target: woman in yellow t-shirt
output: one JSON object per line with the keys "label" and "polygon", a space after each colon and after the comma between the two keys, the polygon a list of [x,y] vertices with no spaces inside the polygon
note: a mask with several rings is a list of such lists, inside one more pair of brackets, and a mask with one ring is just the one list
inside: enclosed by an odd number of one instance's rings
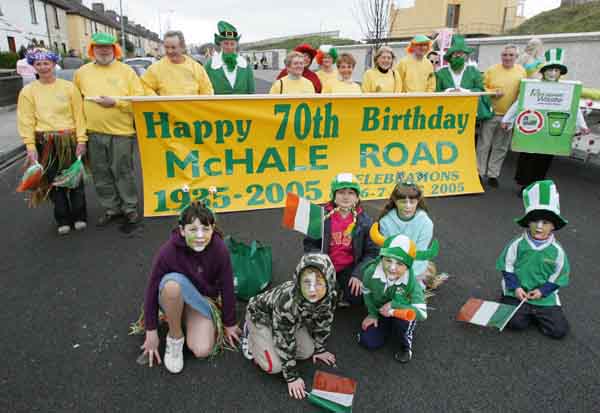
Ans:
{"label": "woman in yellow t-shirt", "polygon": [[322,93],[351,94],[358,94],[362,93],[360,85],[352,80],[352,75],[356,62],[352,55],[348,53],[342,53],[339,57],[336,63],[338,69],[339,77],[333,81],[330,82],[324,86]]}
{"label": "woman in yellow t-shirt", "polygon": [[84,230],[87,225],[86,203],[83,180],[78,183],[76,187],[68,189],[62,186],[56,186],[55,178],[59,172],[70,167],[75,160],[85,154],[87,138],[81,94],[72,82],[56,78],[54,70],[59,57],[53,51],[37,48],[27,54],[28,63],[34,67],[40,78],[26,85],[19,94],[17,110],[18,130],[26,146],[28,162],[32,164],[39,162],[43,168],[43,174],[40,186],[33,191],[31,199],[32,204],[36,205],[48,197],[54,203],[54,216],[58,226],[58,233],[63,236],[71,231],[71,224],[77,230]]}
{"label": "woman in yellow t-shirt", "polygon": [[365,93],[401,93],[402,89],[402,81],[399,75],[393,68],[395,57],[393,50],[387,46],[382,46],[376,53],[374,59],[375,67],[368,70],[363,74],[362,91]]}
{"label": "woman in yellow t-shirt", "polygon": [[272,94],[312,94],[316,92],[312,82],[304,77],[303,78],[304,64],[304,56],[300,53],[292,50],[286,57],[285,62],[287,71],[287,75],[275,81],[272,86],[269,93]]}
{"label": "woman in yellow t-shirt", "polygon": [[320,80],[324,91],[327,83],[334,81],[338,79],[338,71],[335,65],[338,58],[338,52],[336,48],[330,45],[321,45],[318,50],[315,58],[321,69],[316,73]]}

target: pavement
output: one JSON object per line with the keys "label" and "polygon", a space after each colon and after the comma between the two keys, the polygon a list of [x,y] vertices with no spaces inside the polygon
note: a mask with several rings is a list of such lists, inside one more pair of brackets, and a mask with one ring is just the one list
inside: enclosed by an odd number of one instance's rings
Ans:
{"label": "pavement", "polygon": [[[0,412],[318,412],[308,401],[291,400],[281,376],[268,376],[236,352],[229,352],[210,360],[196,360],[186,351],[184,372],[175,376],[162,367],[149,368],[136,364],[143,336],[128,336],[128,324],[137,318],[154,254],[176,224],[173,217],[145,219],[139,229],[125,236],[115,226],[100,230],[93,225],[102,213],[91,185],[86,187],[90,228],[64,237],[56,235],[50,206],[30,210],[14,190],[21,171],[15,164],[0,174],[0,223],[5,247],[0,249],[0,324],[3,328],[0,349]],[[600,218],[600,167],[557,157],[548,175],[559,185],[562,211],[570,223],[557,234],[571,261],[571,285],[561,291],[561,299],[572,330],[565,339],[557,341],[544,337],[534,328],[519,333],[478,327],[454,321],[457,311],[468,298],[499,299],[501,277],[494,264],[504,245],[521,231],[512,220],[523,212],[514,182],[515,158],[511,153],[505,164],[498,189],[487,190],[486,194],[427,199],[441,251],[436,261],[438,268],[451,276],[430,301],[429,319],[416,327],[413,360],[405,366],[394,362],[392,344],[372,353],[357,346],[355,337],[365,313],[364,308],[338,309],[328,347],[337,356],[337,369],[301,362],[298,367],[309,387],[316,367],[358,380],[354,412],[595,412],[600,401],[600,312],[600,280],[597,261]],[[218,221],[224,232],[244,241],[259,240],[273,247],[273,285],[289,279],[302,251],[302,235],[280,228],[282,209],[219,214]],[[382,209],[383,201],[368,201],[363,205],[372,218]],[[237,318],[243,319],[245,303],[237,302]]]}
{"label": "pavement", "polygon": [[25,149],[25,146],[17,131],[16,116],[16,105],[0,109],[0,135],[0,166],[23,154]]}

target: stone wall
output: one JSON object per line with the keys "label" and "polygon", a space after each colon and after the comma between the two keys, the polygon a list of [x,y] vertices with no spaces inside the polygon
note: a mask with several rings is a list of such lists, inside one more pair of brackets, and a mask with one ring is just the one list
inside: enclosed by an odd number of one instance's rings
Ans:
{"label": "stone wall", "polygon": [[23,86],[23,81],[20,75],[0,75],[0,107],[5,106],[12,105],[17,103],[18,94]]}

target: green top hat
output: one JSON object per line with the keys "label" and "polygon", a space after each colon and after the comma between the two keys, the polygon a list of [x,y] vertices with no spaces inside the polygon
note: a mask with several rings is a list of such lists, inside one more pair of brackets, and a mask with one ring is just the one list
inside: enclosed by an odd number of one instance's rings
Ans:
{"label": "green top hat", "polygon": [[444,60],[449,60],[452,54],[455,52],[461,51],[467,54],[471,54],[474,50],[466,45],[464,36],[456,34],[452,36],[451,46],[446,52],[444,56]]}
{"label": "green top hat", "polygon": [[553,68],[559,68],[561,72],[561,75],[565,75],[568,71],[567,67],[564,63],[564,50],[561,48],[553,48],[555,49],[550,49],[545,52],[545,61],[538,71],[542,72],[546,69]]}
{"label": "green top hat", "polygon": [[117,39],[112,35],[108,33],[101,32],[97,32],[92,35],[91,39],[93,45],[112,45],[116,43]]}
{"label": "green top hat", "polygon": [[539,219],[546,219],[552,222],[557,230],[565,226],[569,222],[560,215],[560,208],[559,195],[556,186],[552,180],[544,180],[535,182],[528,186],[523,192],[523,199],[525,210],[525,215],[515,220],[521,227],[527,227],[531,221]]}
{"label": "green top hat", "polygon": [[214,36],[215,45],[219,45],[221,41],[226,40],[232,40],[239,41],[241,36],[235,27],[229,23],[224,21],[219,21],[217,27],[218,32]]}
{"label": "green top hat", "polygon": [[336,191],[347,188],[354,190],[357,194],[357,196],[360,196],[361,189],[359,184],[355,177],[350,173],[339,173],[334,179],[331,183],[331,198],[334,199]]}

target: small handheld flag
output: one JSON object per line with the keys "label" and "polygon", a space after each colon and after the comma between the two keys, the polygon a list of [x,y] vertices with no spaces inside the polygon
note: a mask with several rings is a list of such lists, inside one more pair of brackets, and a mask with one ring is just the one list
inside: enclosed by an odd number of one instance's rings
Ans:
{"label": "small handheld flag", "polygon": [[353,398],[357,387],[357,382],[353,379],[336,375],[317,370],[314,375],[312,391],[308,395],[308,400],[314,404],[328,411],[335,412],[350,413],[352,409]]}
{"label": "small handheld flag", "polygon": [[518,306],[516,306],[473,298],[470,298],[461,308],[457,316],[457,321],[462,321],[486,327],[494,327],[502,331],[508,322],[516,312],[522,303]]}
{"label": "small handheld flag", "polygon": [[287,193],[286,202],[282,223],[284,227],[300,232],[314,239],[322,239],[324,211],[322,207],[312,203],[308,200],[293,193]]}

